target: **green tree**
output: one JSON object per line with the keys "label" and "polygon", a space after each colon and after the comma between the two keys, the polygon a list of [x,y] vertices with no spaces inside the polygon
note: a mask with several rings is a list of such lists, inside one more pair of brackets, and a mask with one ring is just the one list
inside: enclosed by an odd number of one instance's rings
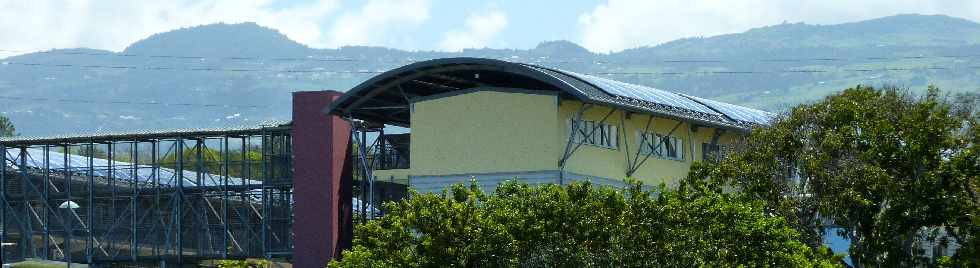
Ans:
{"label": "green tree", "polygon": [[[257,148],[250,148],[247,153],[240,150],[230,150],[227,154],[228,170],[229,176],[233,177],[260,180],[265,177],[262,171],[262,156]],[[200,155],[197,147],[192,147],[184,149],[181,159],[183,169],[190,171],[200,171],[213,174],[221,174],[225,162],[224,155],[220,150],[208,148],[202,148]],[[176,168],[177,164],[177,156],[176,152],[172,152],[159,160],[161,166],[169,168]]]}
{"label": "green tree", "polygon": [[271,267],[271,263],[267,260],[255,259],[250,259],[246,260],[222,260],[218,262],[217,267],[220,268],[264,268]]}
{"label": "green tree", "polygon": [[597,188],[588,183],[573,183],[567,186],[549,185],[534,186],[513,182],[501,184],[493,194],[485,194],[473,183],[469,188],[458,184],[442,194],[413,194],[410,198],[385,205],[390,213],[356,228],[353,248],[344,252],[342,261],[330,263],[331,267],[600,267],[703,266],[794,267],[833,266],[834,258],[801,242],[798,234],[781,218],[764,214],[761,203],[745,202],[735,194],[688,190],[693,188],[684,187],[680,190],[667,190],[662,186],[655,192],[645,191],[641,185],[635,184],[624,190],[602,187]]}
{"label": "green tree", "polygon": [[0,116],[0,137],[10,136],[14,136],[16,134],[16,130],[13,124],[8,118],[1,115]]}
{"label": "green tree", "polygon": [[[978,263],[977,237],[980,232],[980,200],[977,193],[980,188],[980,161],[977,145],[980,141],[976,95],[945,98],[932,86],[924,96],[914,96],[895,88],[877,89],[859,86],[828,97],[821,101],[797,107],[768,127],[755,130],[741,151],[716,164],[695,165],[689,177],[689,184],[721,192],[724,184],[733,187],[748,198],[765,202],[765,211],[784,216],[801,233],[811,246],[817,246],[827,227],[838,227],[851,242],[850,253],[854,266],[884,266],[888,267],[951,264],[975,267]],[[951,258],[930,258],[924,243],[960,244],[959,251]]]}

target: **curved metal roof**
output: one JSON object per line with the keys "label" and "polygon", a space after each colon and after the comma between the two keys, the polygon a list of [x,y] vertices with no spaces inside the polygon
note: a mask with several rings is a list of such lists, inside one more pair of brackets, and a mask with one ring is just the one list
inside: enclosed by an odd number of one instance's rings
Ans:
{"label": "curved metal roof", "polygon": [[529,64],[482,58],[446,58],[419,62],[397,68],[374,77],[354,87],[327,108],[324,112],[381,123],[403,126],[410,125],[408,106],[413,99],[462,90],[483,87],[498,87],[556,91],[560,96],[573,98],[588,103],[615,107],[633,112],[643,113],[718,127],[743,130],[747,130],[753,126],[767,123],[775,115],[760,110],[696,97],[646,86],[631,84],[595,76]]}

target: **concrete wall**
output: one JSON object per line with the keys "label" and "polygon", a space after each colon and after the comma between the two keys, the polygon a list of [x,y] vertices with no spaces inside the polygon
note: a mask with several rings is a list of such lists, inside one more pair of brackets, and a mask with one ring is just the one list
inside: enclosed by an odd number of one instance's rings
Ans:
{"label": "concrete wall", "polygon": [[552,139],[558,135],[557,96],[530,92],[500,92],[493,89],[415,102],[412,109],[411,168],[413,175],[444,175],[448,174],[527,171],[554,169],[561,148]]}
{"label": "concrete wall", "polygon": [[342,250],[350,248],[353,236],[352,211],[352,190],[351,162],[347,155],[351,145],[350,139],[351,125],[340,117],[323,114],[321,109],[340,97],[343,93],[335,91],[293,92],[293,133],[294,201],[294,217],[299,220],[293,225],[294,241],[293,259],[295,267],[325,267],[329,261],[340,256]]}

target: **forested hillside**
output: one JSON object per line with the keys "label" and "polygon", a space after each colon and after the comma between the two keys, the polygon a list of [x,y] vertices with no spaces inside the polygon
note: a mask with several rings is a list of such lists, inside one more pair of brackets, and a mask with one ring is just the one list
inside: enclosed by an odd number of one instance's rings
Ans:
{"label": "forested hillside", "polygon": [[685,39],[608,54],[595,54],[569,41],[547,41],[531,49],[474,49],[456,53],[408,51],[376,47],[346,47],[338,49],[313,49],[293,41],[276,31],[253,24],[214,24],[159,33],[137,42],[119,53],[84,48],[57,50],[9,57],[0,60],[0,112],[12,120],[22,135],[45,135],[72,132],[114,131],[184,127],[207,127],[253,123],[257,121],[289,118],[290,91],[332,89],[343,91],[384,70],[424,59],[461,56],[484,57],[532,63],[602,76],[774,111],[798,103],[813,100],[854,84],[892,84],[920,90],[930,83],[950,91],[978,91],[980,84],[980,23],[944,16],[901,15],[839,25],[782,24],[753,29],[743,33]]}

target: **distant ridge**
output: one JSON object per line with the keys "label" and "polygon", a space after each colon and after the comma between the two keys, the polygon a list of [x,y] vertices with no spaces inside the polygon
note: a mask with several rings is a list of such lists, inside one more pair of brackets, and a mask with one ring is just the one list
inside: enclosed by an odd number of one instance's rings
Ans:
{"label": "distant ridge", "polygon": [[250,22],[245,23],[231,24],[222,23],[198,26],[154,34],[147,38],[136,42],[125,49],[122,53],[135,54],[195,55],[220,56],[224,57],[241,56],[271,55],[282,56],[295,56],[308,54],[311,49],[288,38],[277,30],[261,26]]}
{"label": "distant ridge", "polygon": [[[773,111],[818,98],[856,84],[876,85],[889,84],[920,90],[930,83],[951,91],[980,92],[980,78],[970,66],[980,66],[980,57],[942,58],[947,55],[976,55],[980,49],[980,23],[941,15],[904,14],[857,22],[832,25],[789,23],[755,28],[742,33],[684,39],[607,54],[593,53],[573,42],[561,40],[543,42],[531,49],[465,49],[460,52],[412,51],[370,46],[348,46],[335,49],[310,48],[291,40],[277,30],[250,23],[203,25],[154,34],[127,47],[122,53],[82,48],[57,50],[3,58],[0,62],[47,63],[48,67],[0,64],[0,113],[9,117],[24,135],[45,135],[61,133],[239,125],[260,121],[290,119],[290,92],[300,90],[346,90],[382,71],[421,60],[446,57],[482,57],[526,62],[583,73],[601,74],[608,78]],[[71,66],[125,66],[162,68],[76,68]],[[811,73],[783,73],[779,70],[819,70]],[[286,60],[282,59],[351,59],[346,61]],[[897,67],[896,71],[840,71],[881,69]],[[224,70],[264,70],[257,72],[230,72]],[[306,70],[302,72],[280,72],[276,70]],[[168,56],[207,57],[201,59]],[[196,105],[174,106],[161,103]],[[915,67],[941,67],[927,70]],[[330,71],[366,71],[360,73]]]}
{"label": "distant ridge", "polygon": [[654,46],[642,47],[626,50],[620,53],[631,56],[638,54],[687,55],[714,56],[744,53],[745,50],[794,50],[812,48],[841,49],[888,47],[948,47],[980,44],[980,24],[969,20],[941,15],[926,15],[904,14],[856,22],[830,25],[816,25],[801,23],[786,23],[750,29],[746,32],[708,37],[685,38]]}

